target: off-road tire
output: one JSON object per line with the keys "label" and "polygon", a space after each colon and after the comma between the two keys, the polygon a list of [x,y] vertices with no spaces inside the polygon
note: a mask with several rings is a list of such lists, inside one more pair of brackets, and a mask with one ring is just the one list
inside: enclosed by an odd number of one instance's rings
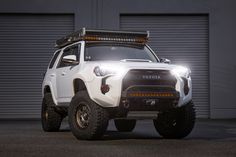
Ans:
{"label": "off-road tire", "polygon": [[[98,139],[102,137],[107,128],[109,119],[109,115],[106,109],[101,107],[91,100],[87,92],[88,91],[80,91],[76,93],[74,97],[73,97],[68,110],[68,118],[70,127],[73,134],[77,139],[86,140],[91,140]],[[87,120],[88,124],[81,127],[80,120],[82,119],[77,117],[78,110],[80,110],[81,106],[85,106],[88,110],[87,115],[88,116]],[[79,119],[79,123],[78,120],[78,119]]]}
{"label": "off-road tire", "polygon": [[129,132],[133,131],[133,128],[134,130],[136,124],[136,120],[130,119],[115,119],[114,122],[116,127],[118,131],[123,132]]}
{"label": "off-road tire", "polygon": [[54,132],[59,131],[63,117],[55,110],[55,105],[53,101],[51,93],[45,93],[42,103],[41,113],[41,117],[42,127],[44,131],[49,132]]}
{"label": "off-road tire", "polygon": [[180,139],[185,137],[190,134],[194,126],[195,122],[195,111],[194,106],[192,101],[187,104],[186,105],[179,108],[164,112],[159,114],[157,119],[152,121],[154,122],[154,125],[158,133],[165,138],[172,139]]}

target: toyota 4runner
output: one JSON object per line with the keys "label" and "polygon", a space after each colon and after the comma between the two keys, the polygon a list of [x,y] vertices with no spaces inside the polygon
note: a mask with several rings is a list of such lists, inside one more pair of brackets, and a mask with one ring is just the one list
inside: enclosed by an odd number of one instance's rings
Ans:
{"label": "toyota 4runner", "polygon": [[103,135],[107,128],[109,120],[113,118],[116,127],[118,131],[129,132],[133,130],[136,124],[136,120],[143,119],[151,119],[158,133],[165,138],[182,138],[188,135],[192,131],[195,121],[195,112],[192,100],[192,86],[190,74],[190,70],[185,67],[170,64],[170,60],[164,58],[160,59],[147,44],[149,32],[114,31],[106,30],[88,30],[84,28],[80,30],[56,41],[56,51],[53,56],[49,65],[42,84],[42,93],[43,97],[41,117],[42,121],[42,126],[44,131],[58,131],[62,121],[68,114],[68,119],[71,130],[75,137],[79,139],[98,139]]}

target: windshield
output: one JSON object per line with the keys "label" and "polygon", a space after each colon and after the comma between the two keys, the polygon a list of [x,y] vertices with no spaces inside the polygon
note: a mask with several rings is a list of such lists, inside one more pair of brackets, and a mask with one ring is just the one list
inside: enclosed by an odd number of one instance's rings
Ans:
{"label": "windshield", "polygon": [[86,43],[85,54],[85,61],[123,61],[150,62],[158,62],[158,60],[153,54],[148,47],[143,45],[127,44],[123,44],[105,43]]}

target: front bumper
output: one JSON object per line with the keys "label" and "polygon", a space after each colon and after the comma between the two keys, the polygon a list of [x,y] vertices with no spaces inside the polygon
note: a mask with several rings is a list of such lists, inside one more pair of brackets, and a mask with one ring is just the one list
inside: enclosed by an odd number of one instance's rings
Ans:
{"label": "front bumper", "polygon": [[[125,76],[127,75],[128,71],[123,75],[114,75],[109,77],[105,80],[105,84],[109,85],[110,90],[104,94],[101,91],[101,85],[104,84],[104,79],[101,77],[97,77],[92,81],[86,83],[87,88],[91,99],[99,105],[103,107],[122,107],[126,104],[129,103],[130,110],[146,111],[153,110],[161,110],[167,108],[174,107],[178,107],[182,106],[188,102],[192,99],[192,83],[190,77],[185,79],[181,78],[182,77],[175,76],[175,85],[170,87],[171,86],[164,86],[161,84],[157,84],[153,85],[151,81],[147,84],[146,84],[141,87],[140,85],[131,87],[124,89],[124,84]],[[186,82],[189,89],[187,95],[184,89],[186,89]],[[140,91],[142,92],[137,93],[141,88],[145,89]],[[135,90],[130,90],[132,88]],[[151,105],[147,104],[151,103]]]}
{"label": "front bumper", "polygon": [[180,96],[179,92],[174,89],[174,88],[166,86],[134,86],[130,87],[124,91],[123,91],[121,95],[122,95],[120,103],[120,107],[125,109],[129,111],[155,111],[166,110],[168,109],[177,107],[177,106]]}

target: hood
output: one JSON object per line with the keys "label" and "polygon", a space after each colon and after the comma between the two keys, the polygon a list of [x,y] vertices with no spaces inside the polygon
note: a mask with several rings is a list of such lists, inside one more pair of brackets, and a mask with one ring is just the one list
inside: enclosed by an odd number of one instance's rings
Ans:
{"label": "hood", "polygon": [[128,62],[120,61],[93,61],[91,62],[87,62],[87,64],[93,64],[94,66],[98,66],[114,68],[133,69],[158,69],[167,70],[171,70],[176,67],[177,67],[177,65],[171,64],[160,63],[148,62],[134,62],[126,61]]}

